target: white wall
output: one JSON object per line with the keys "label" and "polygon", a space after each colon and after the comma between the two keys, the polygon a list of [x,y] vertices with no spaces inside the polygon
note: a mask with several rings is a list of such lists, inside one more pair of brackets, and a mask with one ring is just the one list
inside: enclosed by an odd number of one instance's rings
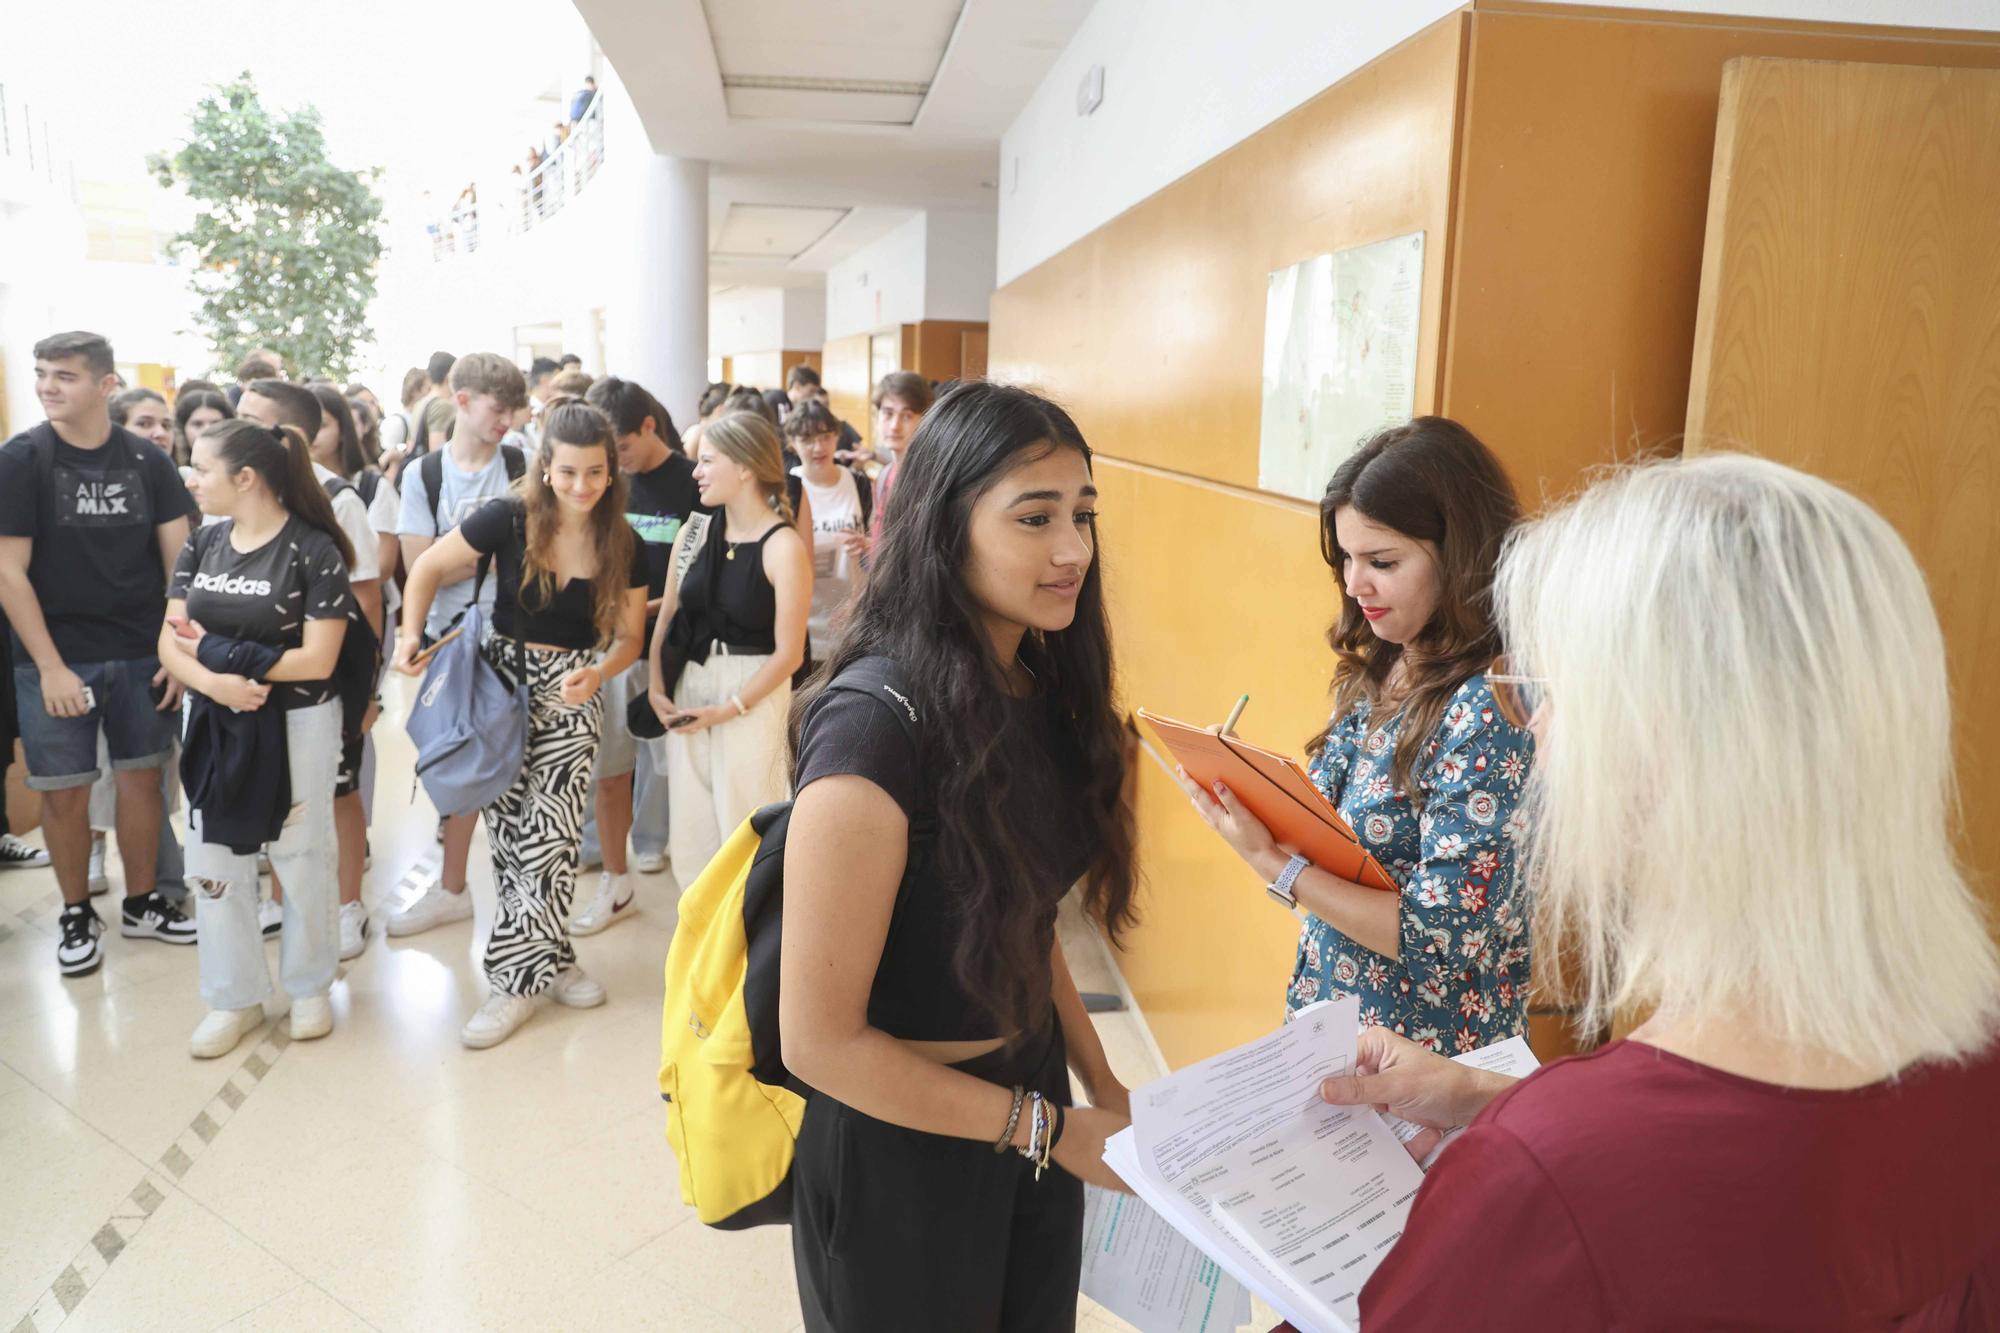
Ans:
{"label": "white wall", "polygon": [[922,320],[924,298],[926,217],[920,213],[828,270],[826,290],[826,340]]}
{"label": "white wall", "polygon": [[711,356],[733,356],[741,353],[774,350],[785,347],[784,291],[774,287],[738,287],[711,294],[709,313],[709,352]]}
{"label": "white wall", "polygon": [[931,210],[926,216],[924,319],[985,322],[989,317],[991,295],[995,285],[998,218],[993,210],[963,211]]}
{"label": "white wall", "polygon": [[783,340],[779,347],[790,350],[816,350],[822,347],[826,337],[827,317],[826,289],[823,283],[811,287],[783,289]]}
{"label": "white wall", "polygon": [[986,321],[994,284],[998,218],[988,210],[933,210],[916,216],[827,271],[825,335],[827,340],[928,319]]}
{"label": "white wall", "polygon": [[[1005,284],[1460,6],[1458,0],[1402,0],[1392,4],[1329,5],[1323,0],[1260,0],[1256,4],[1226,5],[1207,0],[1099,0],[1003,137],[1000,160],[997,280]],[[2000,0],[1586,0],[1620,7],[1843,22],[1987,30],[2000,29]],[[1078,117],[1075,94],[1089,67],[1104,65],[1104,99],[1093,115]]]}

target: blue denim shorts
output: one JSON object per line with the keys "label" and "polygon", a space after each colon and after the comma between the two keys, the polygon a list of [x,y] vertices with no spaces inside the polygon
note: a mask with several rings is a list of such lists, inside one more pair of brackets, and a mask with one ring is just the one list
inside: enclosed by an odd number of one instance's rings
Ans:
{"label": "blue denim shorts", "polygon": [[32,665],[15,666],[13,684],[17,703],[19,732],[28,772],[25,785],[34,790],[51,791],[89,785],[97,779],[98,734],[101,728],[113,770],[159,768],[169,757],[179,713],[157,711],[151,691],[152,678],[160,669],[156,657],[69,666],[95,695],[95,708],[80,718],[58,718],[49,714],[43,702],[39,669]]}

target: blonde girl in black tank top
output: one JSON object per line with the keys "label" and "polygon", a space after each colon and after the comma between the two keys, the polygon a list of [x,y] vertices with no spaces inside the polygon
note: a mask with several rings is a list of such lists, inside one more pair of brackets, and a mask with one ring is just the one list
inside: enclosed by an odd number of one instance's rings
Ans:
{"label": "blonde girl in black tank top", "polygon": [[[813,578],[810,550],[793,526],[781,448],[775,428],[756,413],[735,412],[711,422],[700,437],[695,475],[703,505],[717,511],[684,527],[676,546],[670,574],[649,660],[651,701],[665,727],[670,790],[669,843],[675,877],[689,885],[737,825],[755,809],[786,795],[785,731],[791,698],[791,678],[803,661]],[[672,683],[662,677],[662,662],[686,664]]]}

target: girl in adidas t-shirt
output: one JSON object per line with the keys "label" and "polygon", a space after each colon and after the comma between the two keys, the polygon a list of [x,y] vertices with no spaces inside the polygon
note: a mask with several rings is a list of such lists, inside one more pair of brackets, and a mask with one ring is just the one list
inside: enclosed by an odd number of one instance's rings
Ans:
{"label": "girl in adidas t-shirt", "polygon": [[[308,443],[298,430],[232,419],[205,430],[193,443],[189,489],[204,512],[218,520],[194,531],[172,571],[159,660],[190,692],[237,712],[283,709],[293,811],[267,852],[285,887],[279,973],[291,1001],[290,1031],[294,1040],[324,1036],[333,1025],[328,993],[336,969],[338,938],[333,801],[341,744],[341,708],[331,681],[352,606],[347,570],[354,554],[312,469]],[[259,1025],[271,987],[258,920],[257,856],[203,839],[200,812],[191,808],[186,868],[195,892],[202,995],[211,1010],[192,1034],[191,1051],[198,1059],[222,1056]],[[197,648],[208,634],[276,651],[261,680],[212,670],[198,659]]]}

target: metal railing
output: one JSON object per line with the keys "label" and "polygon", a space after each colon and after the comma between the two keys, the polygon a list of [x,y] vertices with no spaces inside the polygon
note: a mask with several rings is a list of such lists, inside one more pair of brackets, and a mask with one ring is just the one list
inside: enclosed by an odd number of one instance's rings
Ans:
{"label": "metal railing", "polygon": [[519,226],[524,232],[559,212],[567,200],[577,195],[595,176],[603,161],[604,97],[601,93],[594,97],[583,116],[573,123],[569,136],[531,172],[526,174],[517,188]]}
{"label": "metal railing", "polygon": [[[600,92],[578,120],[572,123],[566,139],[531,171],[511,173],[508,179],[514,194],[512,205],[503,215],[506,230],[524,232],[551,219],[592,181],[603,163],[605,96]],[[479,249],[481,228],[480,207],[476,199],[456,206],[440,221],[427,224],[434,260],[441,261],[452,255],[475,253]]]}

